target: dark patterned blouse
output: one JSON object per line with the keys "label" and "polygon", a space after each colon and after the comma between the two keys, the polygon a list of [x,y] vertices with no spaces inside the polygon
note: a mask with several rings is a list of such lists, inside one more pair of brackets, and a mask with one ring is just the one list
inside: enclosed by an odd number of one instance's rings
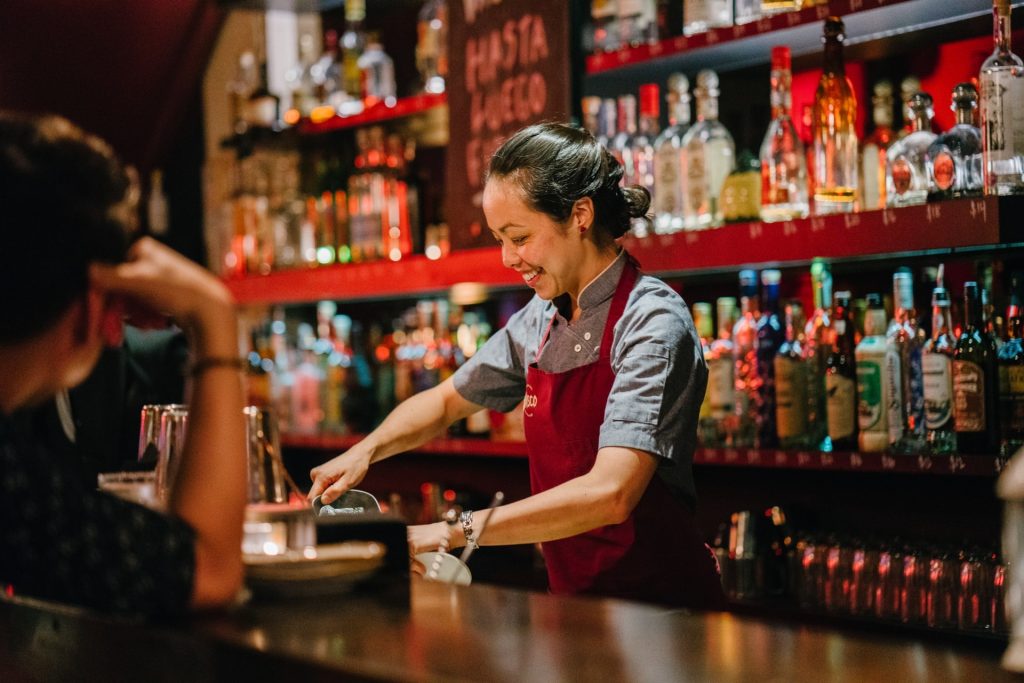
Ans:
{"label": "dark patterned blouse", "polygon": [[0,584],[13,593],[83,606],[124,615],[157,615],[183,612],[190,598],[194,571],[194,532],[187,523],[99,491],[83,483],[80,466],[71,452],[53,452],[33,440],[13,419],[0,413]]}

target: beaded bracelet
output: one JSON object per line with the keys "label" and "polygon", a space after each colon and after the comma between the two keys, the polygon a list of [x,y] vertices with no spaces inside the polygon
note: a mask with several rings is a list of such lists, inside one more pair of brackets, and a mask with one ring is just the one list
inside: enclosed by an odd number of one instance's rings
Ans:
{"label": "beaded bracelet", "polygon": [[207,357],[198,360],[191,364],[189,368],[189,374],[194,377],[199,375],[208,370],[222,367],[232,369],[238,371],[245,371],[249,365],[245,359],[234,357]]}

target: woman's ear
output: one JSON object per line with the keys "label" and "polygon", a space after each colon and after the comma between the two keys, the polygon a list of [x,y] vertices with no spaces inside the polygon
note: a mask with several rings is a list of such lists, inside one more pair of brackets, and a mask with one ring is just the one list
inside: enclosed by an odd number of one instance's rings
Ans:
{"label": "woman's ear", "polygon": [[91,287],[81,301],[79,311],[74,328],[75,340],[81,343],[87,343],[98,337],[105,346],[112,347],[120,346],[123,340],[123,329],[124,307],[122,301],[118,298],[107,295]]}
{"label": "woman's ear", "polygon": [[592,198],[588,197],[584,197],[577,200],[574,204],[572,210],[572,216],[575,218],[580,234],[584,234],[593,227],[594,219],[594,206]]}

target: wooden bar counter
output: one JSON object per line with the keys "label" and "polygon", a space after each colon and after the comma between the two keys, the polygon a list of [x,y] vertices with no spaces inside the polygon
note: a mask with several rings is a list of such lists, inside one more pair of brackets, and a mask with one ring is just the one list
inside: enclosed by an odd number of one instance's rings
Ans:
{"label": "wooden bar counter", "polygon": [[999,647],[970,648],[891,635],[831,631],[825,628],[771,622],[728,614],[691,614],[612,600],[567,598],[481,585],[457,588],[413,578],[411,609],[389,607],[369,596],[249,604],[225,614],[192,617],[175,623],[141,625],[103,618],[72,609],[18,599],[0,601],[0,681],[286,681],[566,681],[714,681],[836,681],[965,682],[1022,680],[999,669]]}

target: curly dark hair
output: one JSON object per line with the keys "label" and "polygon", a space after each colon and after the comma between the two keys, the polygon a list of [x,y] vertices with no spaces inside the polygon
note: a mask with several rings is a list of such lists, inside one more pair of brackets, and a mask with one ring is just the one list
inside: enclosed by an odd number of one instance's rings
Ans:
{"label": "curly dark hair", "polygon": [[123,262],[134,222],[134,207],[129,200],[130,178],[107,144],[58,116],[34,116],[0,111],[0,253],[7,259],[0,271],[0,291],[5,292],[4,312],[0,319],[0,343],[12,343],[31,338],[50,327],[75,299],[87,291],[89,263],[95,262]]}
{"label": "curly dark hair", "polygon": [[560,222],[567,220],[576,201],[589,196],[594,204],[596,233],[607,241],[619,238],[629,230],[631,219],[646,216],[650,205],[650,193],[642,186],[619,186],[624,172],[621,163],[586,130],[561,123],[540,123],[520,130],[501,145],[491,158],[487,176],[513,182],[519,187],[531,208],[546,214]]}

